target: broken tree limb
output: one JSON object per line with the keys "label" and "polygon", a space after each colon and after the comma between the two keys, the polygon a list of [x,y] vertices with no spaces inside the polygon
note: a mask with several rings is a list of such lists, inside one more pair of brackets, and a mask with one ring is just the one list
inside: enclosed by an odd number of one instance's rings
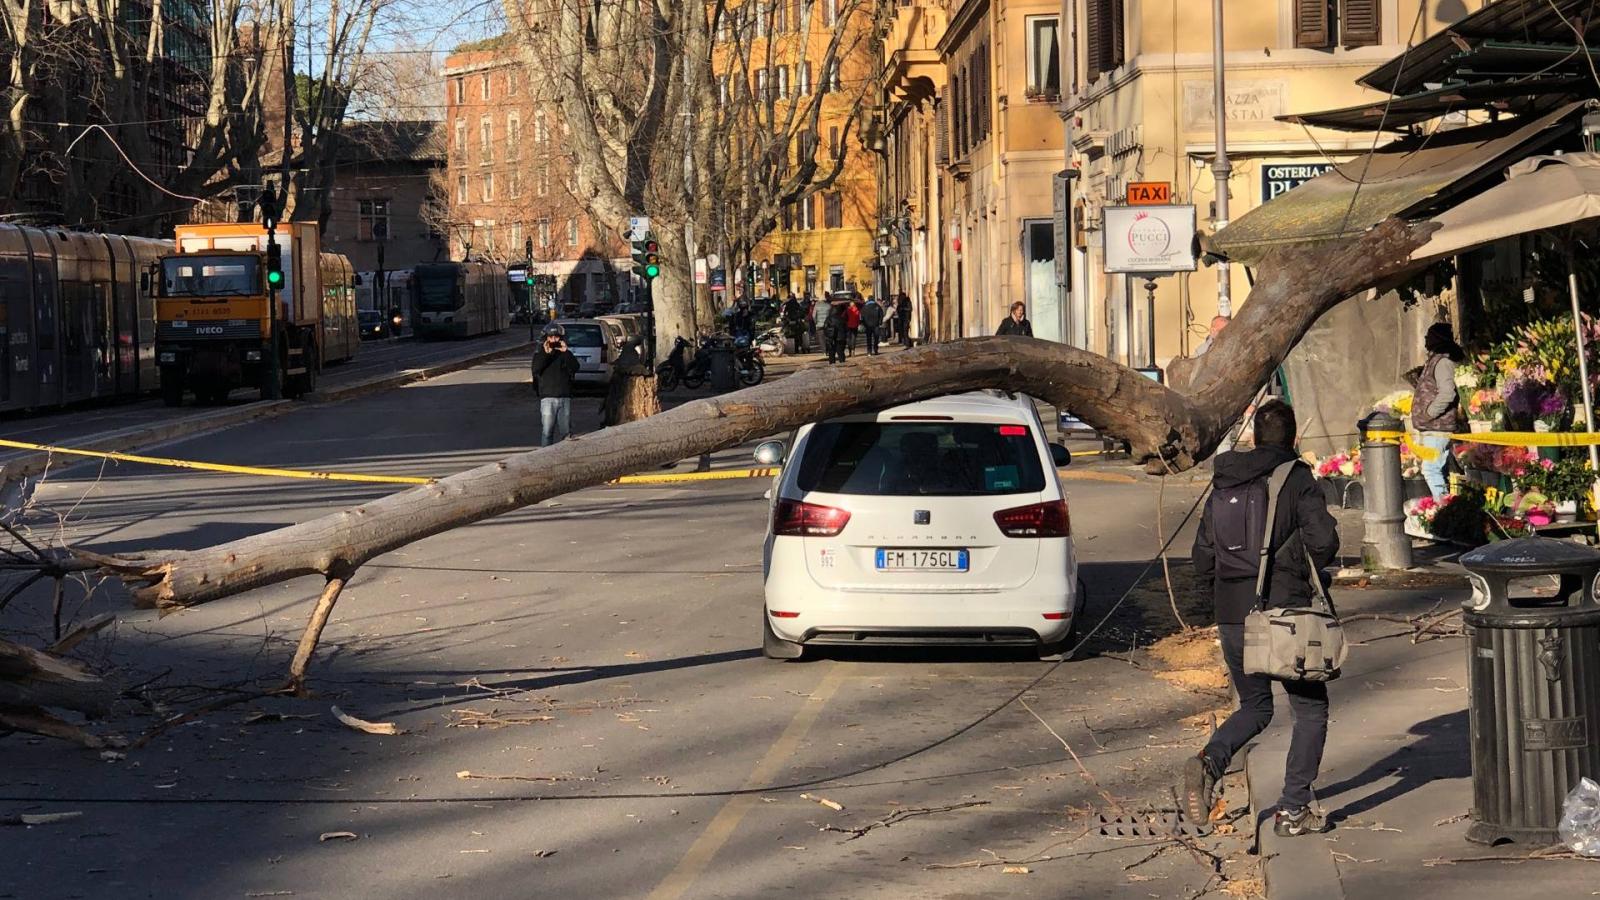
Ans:
{"label": "broken tree limb", "polygon": [[304,680],[311,658],[346,582],[346,577],[340,576],[328,579],[299,642],[291,664],[288,679],[284,690],[297,696],[304,696]]}
{"label": "broken tree limb", "polygon": [[93,716],[103,715],[108,711],[117,694],[116,689],[81,664],[15,643],[0,639],[0,706],[16,708],[54,708],[71,710]]}
{"label": "broken tree limb", "polygon": [[1026,392],[1067,410],[1098,430],[1127,440],[1156,471],[1183,472],[1208,456],[1257,391],[1317,318],[1345,298],[1414,269],[1408,255],[1433,229],[1389,220],[1348,241],[1280,250],[1265,262],[1249,302],[1195,365],[1188,392],[1178,393],[1102,356],[1054,343],[1017,337],[987,337],[926,346],[884,358],[807,371],[731,394],[693,402],[655,416],[517,455],[322,518],[201,550],[123,558],[83,553],[79,558],[120,576],[135,588],[135,603],[164,613],[309,574],[343,579],[376,556],[439,533],[625,475],[792,429],[808,422],[952,393],[989,388]]}
{"label": "broken tree limb", "polygon": [[114,746],[123,746],[119,739],[98,736],[43,710],[0,706],[0,730],[18,731],[66,740],[89,749],[102,749]]}

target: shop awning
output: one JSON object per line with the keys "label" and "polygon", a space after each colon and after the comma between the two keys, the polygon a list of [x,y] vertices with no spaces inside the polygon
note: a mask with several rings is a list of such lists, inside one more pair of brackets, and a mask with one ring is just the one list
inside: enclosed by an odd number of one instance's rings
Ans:
{"label": "shop awning", "polygon": [[1419,218],[1449,206],[1454,199],[1496,177],[1509,164],[1544,150],[1563,135],[1562,126],[1582,108],[1576,101],[1535,119],[1517,119],[1403,139],[1350,161],[1244,214],[1209,240],[1208,248],[1245,264],[1256,262],[1274,247],[1331,240],[1357,235],[1388,217]]}
{"label": "shop awning", "polygon": [[1574,153],[1557,156],[1542,156],[1525,159],[1510,168],[1505,182],[1434,217],[1440,228],[1413,255],[1414,260],[1430,259],[1451,255],[1507,237],[1566,225],[1600,217],[1600,153]]}

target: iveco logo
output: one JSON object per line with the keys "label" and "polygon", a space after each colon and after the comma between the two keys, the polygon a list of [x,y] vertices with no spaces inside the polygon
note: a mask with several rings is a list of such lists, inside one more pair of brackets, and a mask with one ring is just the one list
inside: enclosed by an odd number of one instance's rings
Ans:
{"label": "iveco logo", "polygon": [[222,335],[225,329],[221,326],[198,326],[194,329],[197,334],[208,335]]}
{"label": "iveco logo", "polygon": [[913,518],[914,524],[919,525],[927,525],[931,523],[931,514],[929,510],[915,510]]}

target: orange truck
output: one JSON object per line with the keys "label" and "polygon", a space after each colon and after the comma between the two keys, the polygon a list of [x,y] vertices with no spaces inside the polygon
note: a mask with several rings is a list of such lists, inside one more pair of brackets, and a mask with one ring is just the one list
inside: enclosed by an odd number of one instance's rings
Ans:
{"label": "orange truck", "polygon": [[156,349],[163,399],[169,405],[181,405],[186,391],[192,391],[200,402],[221,403],[236,388],[257,387],[264,398],[297,397],[313,391],[323,366],[352,358],[359,344],[354,271],[345,256],[321,251],[318,226],[314,223],[282,222],[272,234],[255,222],[177,225],[174,254],[161,257],[150,273],[156,299]]}

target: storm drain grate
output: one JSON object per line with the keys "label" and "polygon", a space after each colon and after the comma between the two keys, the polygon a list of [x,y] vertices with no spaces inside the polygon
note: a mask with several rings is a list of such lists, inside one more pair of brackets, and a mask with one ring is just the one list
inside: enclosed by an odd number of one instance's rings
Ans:
{"label": "storm drain grate", "polygon": [[1145,839],[1171,837],[1175,834],[1187,837],[1201,837],[1211,834],[1212,827],[1208,824],[1195,825],[1174,811],[1159,811],[1112,817],[1103,815],[1098,816],[1098,835],[1114,839]]}

